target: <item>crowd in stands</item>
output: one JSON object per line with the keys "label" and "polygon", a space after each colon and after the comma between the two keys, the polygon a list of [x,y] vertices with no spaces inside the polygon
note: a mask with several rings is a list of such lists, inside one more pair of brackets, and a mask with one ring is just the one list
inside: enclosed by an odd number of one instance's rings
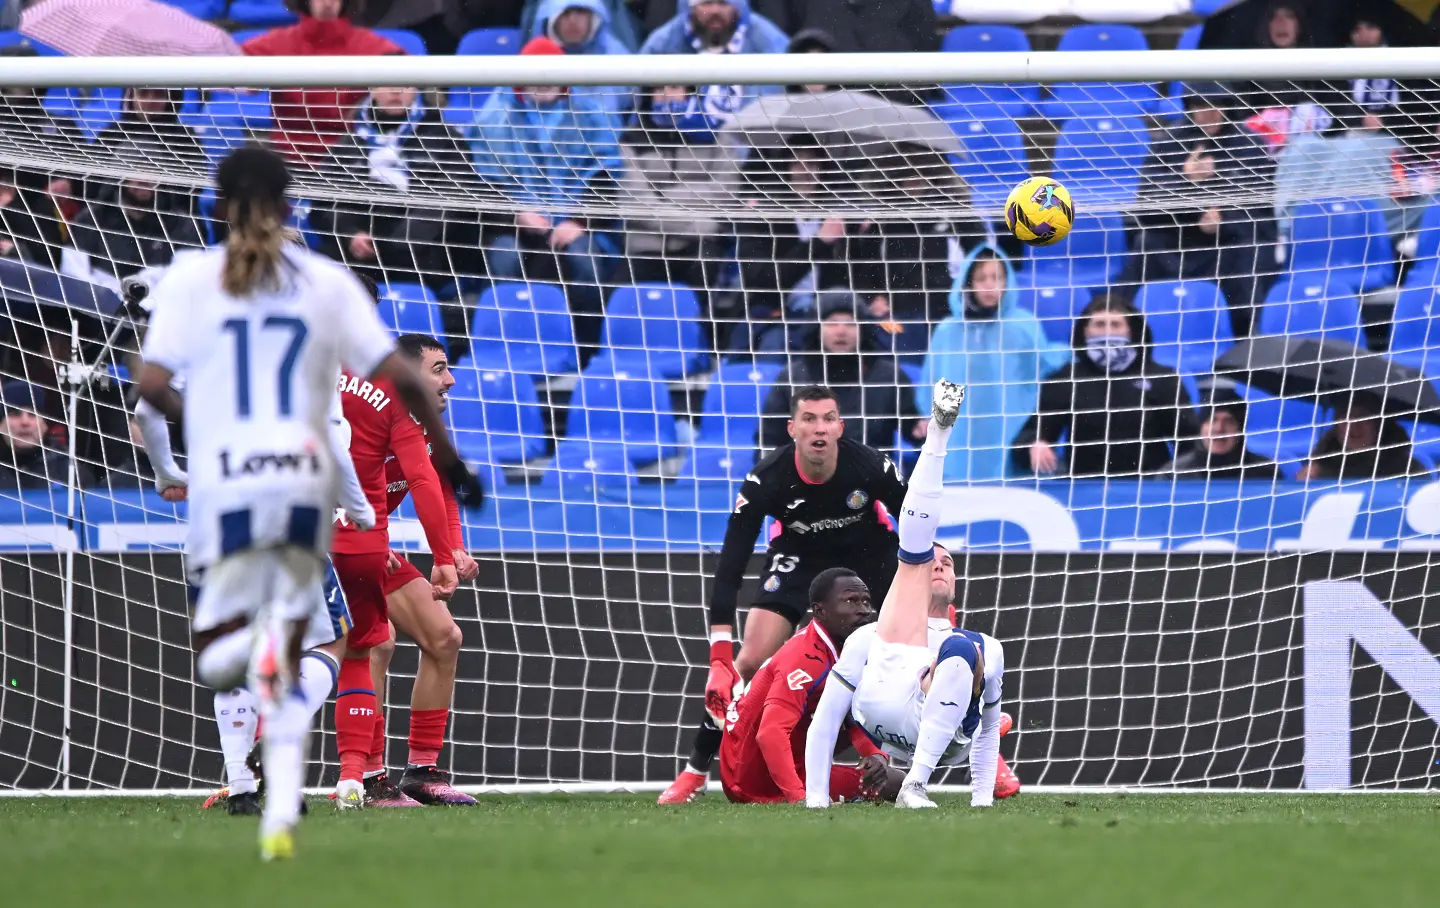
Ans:
{"label": "crowd in stands", "polygon": [[[1419,87],[1383,78],[1342,82],[1196,83],[1141,95],[1094,93],[1095,110],[1027,101],[963,103],[965,117],[991,125],[1050,111],[1063,147],[1075,130],[1136,129],[1144,156],[1123,161],[1131,182],[1095,170],[1113,210],[1100,271],[1079,278],[1075,260],[1097,220],[1081,221],[1071,242],[1044,253],[1021,249],[985,211],[963,218],[929,214],[922,204],[895,218],[838,202],[837,186],[859,178],[819,141],[797,138],[778,147],[749,147],[725,127],[760,95],[830,91],[834,86],[505,87],[444,92],[424,86],[269,91],[266,122],[217,142],[203,127],[213,99],[138,87],[120,93],[108,123],[58,115],[44,91],[0,88],[0,141],[41,161],[81,145],[127,172],[182,173],[242,140],[268,141],[328,190],[297,208],[296,226],[312,247],[386,287],[416,286],[436,309],[452,360],[480,362],[480,310],[504,281],[562,286],[577,370],[616,369],[607,304],[615,287],[669,285],[690,289],[702,365],[769,362],[780,369],[761,396],[753,443],[763,449],[785,442],[790,389],[815,382],[835,386],[852,435],[902,454],[923,441],[930,384],[941,375],[970,387],[946,477],[961,482],[1036,476],[1376,478],[1425,474],[1405,430],[1363,394],[1325,402],[1336,423],[1290,473],[1246,446],[1249,399],[1197,363],[1163,353],[1178,338],[1154,336],[1141,290],[1163,282],[1211,282],[1221,311],[1210,348],[1271,330],[1272,304],[1300,285],[1304,201],[1324,197],[1304,180],[1378,187],[1360,206],[1383,221],[1384,255],[1360,263],[1351,287],[1331,272],[1322,280],[1328,297],[1392,290],[1404,278],[1425,213],[1440,186],[1440,118]],[[475,28],[524,56],[939,51],[942,35],[931,0],[439,0],[359,4],[354,0],[293,0],[277,26],[242,40],[245,55],[394,55],[408,52],[401,28],[431,54],[464,52]],[[178,252],[224,239],[224,222],[197,183],[97,176],[61,165],[0,170],[0,254],[108,285],[166,266]],[[0,469],[58,477],[68,466],[45,446],[63,441],[55,366],[66,357],[17,328],[0,371],[29,380],[3,385],[7,447]],[[930,191],[964,192],[964,161],[912,146],[885,165],[887,185],[914,199]],[[1260,18],[1251,46],[1285,48],[1321,45],[1300,2],[1275,0]],[[82,451],[85,481],[135,484],[147,467],[120,454]],[[1386,45],[1383,25],[1359,9],[1343,37],[1357,48]],[[944,112],[957,87],[924,86],[883,97]],[[1047,288],[1067,301],[1059,314],[1039,311]],[[1327,269],[1339,248],[1326,244],[1317,255]],[[20,44],[0,49],[7,57],[37,53]]]}

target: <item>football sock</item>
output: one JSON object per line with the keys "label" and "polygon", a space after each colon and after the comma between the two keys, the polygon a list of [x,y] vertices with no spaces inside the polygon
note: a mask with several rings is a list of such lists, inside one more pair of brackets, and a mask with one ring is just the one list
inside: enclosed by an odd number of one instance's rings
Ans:
{"label": "football sock", "polygon": [[905,779],[906,784],[927,785],[935,769],[954,740],[971,702],[974,682],[974,664],[958,657],[946,658],[942,652],[921,710],[918,735],[912,765]]}
{"label": "football sock", "polygon": [[368,658],[344,659],[340,665],[335,715],[337,743],[341,766],[340,775],[341,780],[360,780],[365,772],[375,734],[375,727],[380,720]]}
{"label": "football sock", "polygon": [[912,563],[926,563],[933,559],[933,547],[940,523],[940,507],[943,490],[944,465],[948,441],[952,428],[940,428],[932,418],[918,461],[911,474],[898,522],[900,560]]}
{"label": "football sock", "polygon": [[377,705],[375,716],[375,722],[370,743],[367,748],[367,757],[365,766],[364,777],[368,778],[376,775],[383,774],[386,770],[386,732],[384,710]]}
{"label": "football sock", "polygon": [[310,709],[297,690],[278,703],[267,707],[266,726],[263,739],[263,752],[267,789],[261,826],[263,834],[294,826],[298,822],[311,718]]}
{"label": "football sock", "polygon": [[449,714],[449,709],[412,710],[410,714],[408,766],[431,766],[435,765],[443,745]]}
{"label": "football sock", "polygon": [[237,688],[231,691],[215,692],[214,707],[228,786],[232,795],[254,792],[257,787],[256,780],[246,761],[255,741],[259,717],[257,700],[247,688]]}
{"label": "football sock", "polygon": [[247,626],[223,635],[209,643],[196,658],[196,673],[199,680],[208,687],[216,690],[229,691],[244,685],[250,661],[254,637],[252,629]]}
{"label": "football sock", "polygon": [[298,689],[313,717],[320,711],[335,689],[338,676],[338,668],[333,660],[328,654],[314,650],[302,654]]}
{"label": "football sock", "polygon": [[701,775],[707,775],[719,750],[723,734],[707,713],[698,727],[693,740],[692,751],[687,763],[687,769]]}

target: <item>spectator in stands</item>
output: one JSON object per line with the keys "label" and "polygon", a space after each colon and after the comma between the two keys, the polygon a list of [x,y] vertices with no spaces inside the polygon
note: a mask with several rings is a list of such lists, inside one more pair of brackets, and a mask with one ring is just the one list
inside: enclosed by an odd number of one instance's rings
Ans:
{"label": "spectator in stands", "polygon": [[[644,0],[597,0],[604,8],[604,18],[608,21],[607,30],[619,43],[623,50],[619,53],[633,53],[637,51],[643,38],[637,19],[637,14],[645,5]],[[527,39],[542,35],[548,35],[544,22],[544,9],[552,0],[525,0],[519,23]],[[657,0],[655,14],[660,14],[660,8],[668,5],[663,14],[667,21],[676,11],[676,0]]]}
{"label": "spectator in stands", "polygon": [[[817,28],[808,28],[795,34],[787,47],[787,54],[824,54],[837,52],[835,38],[825,30]],[[787,86],[786,91],[790,93],[800,93],[804,92],[817,93],[838,89],[835,84],[811,84]]]}
{"label": "spectator in stands", "polygon": [[765,449],[777,447],[789,442],[786,427],[793,390],[807,385],[824,384],[835,391],[841,416],[848,421],[847,434],[875,448],[895,450],[900,427],[918,419],[914,388],[900,382],[892,355],[868,348],[859,318],[861,300],[851,291],[836,289],[819,294],[820,325],[807,332],[806,350],[791,357],[788,366],[778,375],[765,403],[760,442]]}
{"label": "spectator in stands", "polygon": [[[443,294],[452,295],[457,274],[475,273],[483,267],[478,258],[479,228],[477,219],[458,211],[427,207],[417,198],[409,204],[380,205],[339,201],[332,206],[312,205],[309,225],[320,238],[322,251],[381,283],[422,283]],[[360,107],[353,128],[332,150],[334,165],[346,179],[362,184],[366,193],[382,192],[415,195],[469,193],[476,187],[475,173],[468,163],[462,137],[443,122],[440,97],[413,87],[375,89]]]}
{"label": "spectator in stands", "polygon": [[71,233],[75,248],[89,259],[75,270],[118,291],[119,280],[149,267],[168,265],[179,250],[201,246],[202,242],[197,223],[190,212],[188,197],[164,191],[154,183],[139,179],[126,179],[117,186],[106,188],[87,204],[87,209],[73,225]]}
{"label": "spectator in stands", "polygon": [[1044,477],[1062,472],[1062,460],[1056,449],[1063,439],[1068,449],[1068,476],[1134,477],[1155,470],[1173,459],[1171,447],[1195,436],[1190,398],[1175,372],[1152,361],[1149,355],[1152,339],[1143,317],[1128,300],[1104,293],[1085,306],[1076,322],[1072,343],[1075,352],[1072,362],[1041,385],[1037,411],[1021,428],[1012,451],[1015,467]]}
{"label": "spectator in stands", "polygon": [[[242,45],[244,54],[258,56],[372,56],[402,54],[402,49],[385,37],[351,23],[348,19],[357,0],[287,0],[287,6],[300,17],[299,24],[277,28],[249,40]],[[272,90],[271,97],[277,129],[273,139],[279,149],[296,160],[309,161],[346,133],[353,116],[353,111],[366,97],[366,91],[357,88],[323,89]]]}
{"label": "spectator in stands", "polygon": [[[789,45],[789,37],[770,20],[752,11],[749,0],[680,0],[680,9],[673,19],[652,32],[641,48],[641,54],[701,54],[784,53]],[[721,116],[733,113],[758,94],[778,91],[779,87],[748,87],[732,85],[714,85],[702,88],[707,114]]]}
{"label": "spectator in stands", "polygon": [[1336,422],[1321,438],[1297,476],[1299,480],[1322,479],[1353,480],[1387,479],[1426,475],[1428,471],[1415,459],[1410,438],[1394,418],[1382,416],[1383,403],[1365,391],[1338,396],[1326,402],[1336,412]]}
{"label": "spectator in stands", "polygon": [[1196,441],[1189,451],[1180,455],[1159,470],[1164,474],[1174,474],[1176,478],[1199,479],[1228,479],[1274,481],[1282,478],[1277,464],[1245,448],[1246,403],[1231,388],[1214,388],[1202,408]]}
{"label": "spectator in stands", "polygon": [[[158,88],[130,88],[125,91],[120,117],[96,136],[95,143],[113,154],[129,157],[150,172],[207,175],[210,167],[200,141],[189,128],[180,122],[179,114],[184,92],[177,90]],[[91,190],[98,188],[93,180]]]}
{"label": "spectator in stands", "polygon": [[[603,313],[603,283],[612,269],[611,257],[621,248],[609,225],[593,223],[573,212],[598,196],[612,193],[623,164],[611,113],[596,99],[574,94],[564,88],[534,86],[497,89],[477,115],[470,139],[474,165],[481,178],[495,185],[510,198],[516,209],[513,227],[501,229],[486,252],[490,276],[497,280],[546,280],[558,275],[564,282],[578,343],[589,348],[598,343]],[[561,55],[565,52],[551,38],[538,37],[526,43],[522,55]]]}
{"label": "spectator in stands", "polygon": [[[0,135],[28,149],[33,157],[47,159],[85,144],[77,124],[44,108],[45,89],[26,86],[0,86]],[[83,202],[79,178],[50,170],[27,167],[16,169],[17,182],[25,188],[47,192],[67,220],[79,215]],[[26,45],[12,45],[0,49],[0,58],[26,59],[40,56],[34,48]]]}
{"label": "spectator in stands", "polygon": [[[1014,271],[1008,259],[992,246],[982,244],[969,254],[951,292],[949,306],[954,314],[940,323],[934,331],[917,390],[917,406],[928,413],[933,384],[943,377],[966,385],[966,400],[952,437],[944,473],[947,481],[976,481],[1000,479],[1015,474],[1010,464],[1010,448],[1026,419],[1037,410],[1040,382],[1070,361],[1070,351],[1046,338],[1035,316],[1020,304]],[[911,426],[911,437],[923,439],[929,421],[921,418]]]}
{"label": "spectator in stands", "polygon": [[[1299,0],[1273,0],[1259,17],[1257,30],[1251,46],[1261,49],[1286,49],[1311,47],[1314,42],[1305,8]],[[1319,83],[1293,80],[1278,79],[1257,81],[1244,84],[1239,94],[1246,107],[1259,111],[1281,108],[1290,108],[1313,102],[1320,87]]]}
{"label": "spectator in stands", "polygon": [[60,214],[54,202],[44,190],[27,186],[20,173],[12,168],[0,168],[0,257],[17,259],[36,263],[58,271],[64,239]]}
{"label": "spectator in stands", "polygon": [[755,12],[765,16],[787,34],[797,35],[808,29],[823,29],[834,41],[833,50],[837,52],[935,52],[940,48],[940,33],[937,28],[934,3],[930,0],[754,0]]}
{"label": "spectator in stands", "polygon": [[[43,392],[22,381],[12,380],[0,384],[0,396],[3,400],[4,416],[0,429],[4,436],[4,445],[0,449],[0,490],[13,491],[45,489],[54,484],[63,485],[69,483],[69,459],[63,451],[46,445],[47,428],[45,419],[40,415],[43,409]],[[90,474],[81,466],[78,485],[90,485]]]}
{"label": "spectator in stands", "polygon": [[[1123,284],[1162,280],[1189,279],[1218,281],[1231,307],[1235,335],[1248,335],[1254,312],[1274,278],[1273,252],[1276,230],[1269,203],[1274,193],[1275,166],[1261,139],[1228,117],[1235,99],[1221,84],[1204,83],[1188,87],[1185,101],[1187,121],[1154,144],[1142,171],[1141,201],[1153,203],[1133,220],[1137,226],[1134,249],[1118,282]],[[1259,203],[1237,208],[1235,198],[1256,199]]]}
{"label": "spectator in stands", "polygon": [[[538,9],[536,22],[537,30],[561,46],[569,55],[627,55],[632,51],[611,32],[610,13],[604,0],[543,0]],[[598,96],[608,107],[620,113],[629,112],[636,89],[632,86],[587,86],[574,88],[574,92]]]}
{"label": "spectator in stands", "polygon": [[[626,281],[684,284],[695,290],[709,318],[735,318],[739,313],[715,311],[720,295],[709,292],[717,287],[730,227],[708,211],[735,203],[741,180],[742,148],[717,136],[718,120],[703,113],[703,101],[691,88],[666,86],[639,97],[636,124],[622,136],[621,149],[626,167],[619,185],[619,205],[637,214],[628,219],[624,230]],[[711,336],[720,345],[728,332],[718,331]]]}

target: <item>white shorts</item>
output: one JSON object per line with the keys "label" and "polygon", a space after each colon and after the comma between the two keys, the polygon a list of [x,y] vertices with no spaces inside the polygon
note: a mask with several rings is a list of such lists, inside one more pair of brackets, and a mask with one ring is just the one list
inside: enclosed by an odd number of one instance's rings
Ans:
{"label": "white shorts", "polygon": [[920,683],[935,657],[928,647],[891,643],[877,638],[871,647],[862,677],[852,699],[851,713],[855,721],[880,748],[893,758],[909,762],[913,756],[924,698]]}
{"label": "white shorts", "polygon": [[240,618],[250,622],[263,612],[286,621],[310,620],[312,624],[323,614],[328,613],[323,588],[325,561],[307,550],[294,547],[244,549],[220,559],[205,569],[194,611],[192,626],[196,632],[205,632]]}

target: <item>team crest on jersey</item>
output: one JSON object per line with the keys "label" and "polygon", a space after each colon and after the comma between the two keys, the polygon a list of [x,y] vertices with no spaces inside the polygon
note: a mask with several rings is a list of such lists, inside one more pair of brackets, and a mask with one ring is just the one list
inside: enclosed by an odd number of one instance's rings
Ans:
{"label": "team crest on jersey", "polygon": [[812,677],[802,669],[794,669],[787,677],[787,684],[790,689],[796,691],[802,690],[808,684],[812,682]]}
{"label": "team crest on jersey", "polygon": [[854,510],[858,510],[864,507],[868,503],[869,499],[868,495],[863,490],[854,490],[849,495],[846,500],[847,505]]}
{"label": "team crest on jersey", "polygon": [[780,588],[781,581],[778,575],[770,575],[765,581],[762,588],[767,592],[775,592]]}

